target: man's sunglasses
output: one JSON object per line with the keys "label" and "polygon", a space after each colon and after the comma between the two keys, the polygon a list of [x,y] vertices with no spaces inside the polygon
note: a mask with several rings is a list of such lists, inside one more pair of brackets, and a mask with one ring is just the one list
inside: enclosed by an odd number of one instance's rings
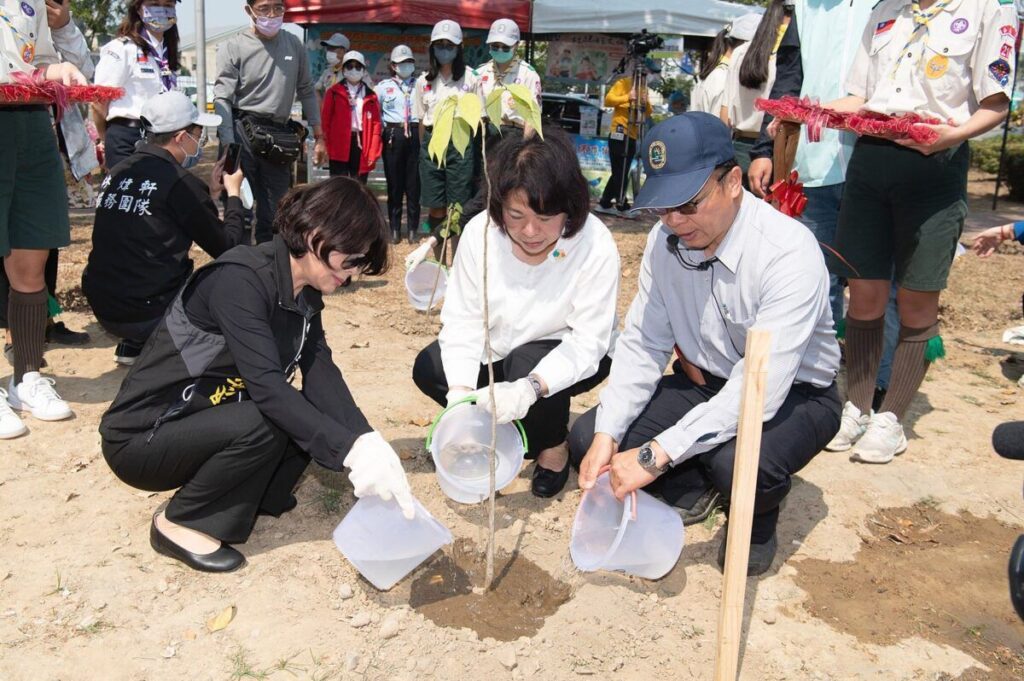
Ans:
{"label": "man's sunglasses", "polygon": [[714,180],[715,187],[703,196],[675,207],[667,208],[660,208],[638,209],[638,213],[662,218],[666,216],[670,213],[677,213],[685,215],[691,215],[697,213],[699,206],[707,200],[713,195],[723,179],[729,174],[732,168],[727,168],[720,173],[718,177]]}

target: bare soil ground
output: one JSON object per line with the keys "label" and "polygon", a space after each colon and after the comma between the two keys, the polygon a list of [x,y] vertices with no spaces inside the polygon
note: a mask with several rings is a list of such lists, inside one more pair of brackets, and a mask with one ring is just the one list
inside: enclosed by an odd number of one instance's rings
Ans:
{"label": "bare soil ground", "polygon": [[[312,467],[297,489],[299,508],[279,519],[261,518],[249,543],[240,547],[250,562],[238,573],[214,576],[193,572],[152,552],[146,540],[150,515],[169,495],[131,490],[111,475],[100,453],[96,424],[125,374],[112,362],[115,339],[104,334],[81,304],[78,286],[89,243],[89,216],[76,218],[73,245],[62,256],[60,278],[68,325],[94,335],[88,348],[50,347],[46,360],[77,417],[59,424],[29,420],[30,435],[0,445],[0,680],[349,679],[711,679],[722,577],[715,564],[722,520],[690,528],[682,557],[666,578],[652,582],[611,573],[577,573],[568,556],[569,531],[580,495],[573,480],[558,498],[540,501],[529,494],[529,467],[498,499],[499,574],[506,570],[522,588],[505,603],[510,623],[532,621],[522,634],[489,634],[470,606],[459,611],[439,593],[439,581],[460,579],[456,597],[472,602],[464,587],[477,578],[471,554],[485,543],[486,508],[456,505],[441,494],[421,442],[436,407],[416,390],[409,375],[415,354],[436,334],[437,320],[414,312],[405,300],[400,263],[410,246],[397,246],[394,269],[329,298],[324,319],[337,362],[369,419],[400,450],[416,496],[461,542],[453,557],[426,565],[386,594],[372,588],[334,548],[330,533],[354,502],[346,476]],[[1021,251],[1010,246],[985,262],[971,256],[959,258],[942,308],[948,357],[933,368],[912,407],[910,450],[887,467],[855,466],[842,455],[822,453],[798,477],[781,516],[779,557],[769,574],[748,582],[741,678],[751,681],[822,679],[948,680],[1022,679],[1024,628],[1012,613],[1006,586],[1006,554],[1024,524],[1023,466],[997,459],[989,437],[996,423],[1021,417],[1019,377],[1023,360],[999,340],[1004,327],[1020,324],[1024,272]],[[611,219],[624,263],[620,310],[632,296],[647,225]],[[209,620],[233,607],[228,626],[211,632]],[[597,402],[595,391],[575,399],[576,415]],[[991,185],[975,189],[972,204],[982,204]]]}

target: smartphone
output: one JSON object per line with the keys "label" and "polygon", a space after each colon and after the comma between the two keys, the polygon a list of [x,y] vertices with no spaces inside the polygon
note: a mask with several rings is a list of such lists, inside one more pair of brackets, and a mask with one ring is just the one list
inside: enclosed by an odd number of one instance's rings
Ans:
{"label": "smartphone", "polygon": [[226,147],[224,171],[227,174],[232,174],[236,172],[240,166],[241,145],[237,143],[231,143]]}

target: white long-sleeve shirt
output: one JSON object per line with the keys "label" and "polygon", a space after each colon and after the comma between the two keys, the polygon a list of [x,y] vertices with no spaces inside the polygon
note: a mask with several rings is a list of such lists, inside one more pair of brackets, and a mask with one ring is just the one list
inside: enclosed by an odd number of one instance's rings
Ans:
{"label": "white long-sleeve shirt", "polygon": [[[511,241],[492,221],[490,228],[488,262],[491,341],[494,361],[502,359],[514,349],[532,341],[553,339],[561,341],[533,370],[547,385],[549,394],[557,393],[595,374],[602,359],[610,352],[617,329],[616,301],[619,283],[619,259],[617,247],[606,225],[591,214],[580,231],[570,239],[560,239],[551,255],[539,265],[528,265],[514,256]],[[448,385],[476,387],[481,365],[487,361],[484,343],[483,308],[483,235],[488,222],[486,211],[474,217],[465,227],[450,276],[441,315],[443,327],[439,335],[442,361]]]}
{"label": "white long-sleeve shirt", "polygon": [[[642,259],[638,292],[630,307],[624,331],[617,341],[609,382],[601,394],[595,429],[621,442],[624,434],[651,399],[676,344],[692,364],[728,382],[714,397],[688,412],[674,425],[654,438],[677,464],[736,436],[744,369],[743,353],[748,329],[757,327],[772,332],[765,401],[765,422],[774,417],[795,382],[827,388],[838,373],[840,355],[828,301],[829,279],[821,248],[807,228],[744,191],[740,210],[715,254],[716,261],[707,269],[685,269],[668,248],[669,229],[659,222],[652,230]],[[682,256],[695,265],[704,260],[704,255],[679,248]]]}

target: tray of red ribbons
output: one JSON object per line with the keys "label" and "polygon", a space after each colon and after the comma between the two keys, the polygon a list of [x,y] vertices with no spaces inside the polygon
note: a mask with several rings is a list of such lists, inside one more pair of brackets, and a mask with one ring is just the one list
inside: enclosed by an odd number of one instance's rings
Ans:
{"label": "tray of red ribbons", "polygon": [[14,72],[10,75],[16,82],[0,84],[0,104],[12,105],[30,105],[35,104],[56,105],[58,118],[70,104],[111,102],[124,96],[124,90],[120,88],[94,85],[65,85],[59,82],[45,80],[39,71],[33,74]]}
{"label": "tray of red ribbons", "polygon": [[820,141],[822,128],[829,128],[852,131],[859,135],[866,135],[891,139],[911,139],[920,144],[932,144],[938,139],[940,133],[928,127],[929,124],[940,124],[940,120],[911,113],[898,116],[891,116],[863,110],[853,113],[845,113],[826,108],[808,97],[801,98],[788,96],[773,100],[760,98],[755,101],[756,108],[779,119],[805,125],[808,142]]}

